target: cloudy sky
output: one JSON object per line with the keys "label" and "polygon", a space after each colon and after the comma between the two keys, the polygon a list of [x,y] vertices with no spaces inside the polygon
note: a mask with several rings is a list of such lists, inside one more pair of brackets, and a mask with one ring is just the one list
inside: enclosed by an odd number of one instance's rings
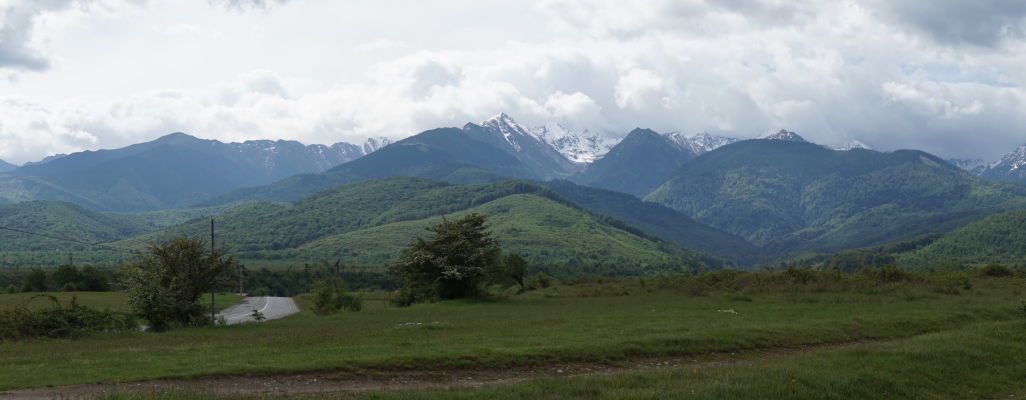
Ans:
{"label": "cloudy sky", "polygon": [[771,0],[584,1],[200,0],[0,0],[0,159],[22,164],[55,153],[122,146],[178,131],[225,141],[284,138],[310,143],[361,142],[368,137],[400,138],[431,128],[481,121],[503,110],[525,125],[553,122],[618,137],[635,127],[750,137],[784,127],[822,144],[839,144],[855,139],[881,150],[916,147],[942,156],[996,159],[1026,140],[1026,2],[1018,0],[839,0],[805,1]]}

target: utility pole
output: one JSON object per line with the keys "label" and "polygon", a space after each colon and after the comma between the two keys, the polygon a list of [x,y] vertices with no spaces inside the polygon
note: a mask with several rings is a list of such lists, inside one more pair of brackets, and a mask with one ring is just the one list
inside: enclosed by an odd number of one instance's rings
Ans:
{"label": "utility pole", "polygon": [[[212,258],[216,256],[214,248],[215,244],[214,227],[214,221],[213,217],[210,221],[210,228],[211,254]],[[215,292],[213,288],[211,290],[211,320],[212,324],[216,322],[215,309]]]}
{"label": "utility pole", "polygon": [[239,296],[242,296],[243,292],[243,275],[244,267],[240,262],[238,271],[239,283]]}

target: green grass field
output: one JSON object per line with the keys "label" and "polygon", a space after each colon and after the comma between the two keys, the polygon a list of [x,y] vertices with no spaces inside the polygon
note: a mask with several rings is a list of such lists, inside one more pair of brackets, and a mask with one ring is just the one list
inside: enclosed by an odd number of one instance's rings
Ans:
{"label": "green grass field", "polygon": [[[129,311],[125,292],[35,292],[30,293],[0,294],[0,307],[12,307],[25,304],[32,308],[50,307],[52,303],[48,296],[54,297],[64,305],[69,304],[73,297],[79,304],[101,309],[108,309],[116,311]],[[240,301],[240,297],[234,294],[219,293],[215,295],[215,309],[222,310]],[[210,297],[207,293],[201,299],[202,304],[209,305]]]}
{"label": "green grass field", "polygon": [[[388,307],[383,296],[367,296],[364,311],[324,317],[303,313],[280,320],[239,326],[184,329],[165,333],[131,333],[74,340],[45,340],[0,344],[6,365],[0,372],[0,390],[55,385],[223,375],[335,370],[351,372],[422,368],[489,369],[560,362],[608,362],[642,356],[667,356],[742,351],[869,340],[889,340],[916,336],[910,343],[937,335],[973,335],[972,331],[995,332],[999,340],[1008,340],[1007,332],[1024,318],[1016,311],[1026,286],[1022,278],[976,278],[966,281],[944,276],[932,281],[832,287],[812,282],[800,285],[765,285],[743,290],[697,290],[689,284],[661,284],[657,281],[598,281],[558,286],[493,301],[452,301],[401,308]],[[654,374],[638,378],[620,377],[595,378],[597,383],[574,380],[541,381],[517,387],[513,397],[530,398],[533,391],[550,391],[545,385],[556,385],[569,397],[581,397],[577,390],[605,385],[624,386],[628,397],[661,397],[645,394],[646,380],[667,381],[660,390],[678,390],[675,376]],[[738,391],[763,379],[756,371],[739,365]],[[845,356],[827,352],[821,361],[800,361],[842,364]],[[960,360],[938,352],[938,362]],[[616,379],[639,382],[635,390]],[[807,367],[806,373],[816,374],[819,367]],[[784,390],[765,382],[769,390]],[[738,314],[717,311],[732,309]]]}
{"label": "green grass field", "polygon": [[1026,322],[1019,322],[975,323],[962,328],[891,341],[859,344],[839,349],[815,350],[783,358],[755,359],[727,365],[600,377],[548,378],[515,385],[473,390],[425,390],[388,392],[365,396],[374,399],[653,399],[677,398],[700,399],[882,399],[963,398],[1026,398],[1026,369],[1021,368],[1026,356]]}

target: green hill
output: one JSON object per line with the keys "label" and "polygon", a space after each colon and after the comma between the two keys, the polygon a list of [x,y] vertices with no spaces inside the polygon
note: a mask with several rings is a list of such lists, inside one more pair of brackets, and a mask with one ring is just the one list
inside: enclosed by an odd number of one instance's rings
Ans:
{"label": "green hill", "polygon": [[[396,250],[408,245],[427,225],[438,222],[441,216],[476,211],[487,213],[498,237],[533,262],[546,264],[578,259],[582,263],[628,263],[632,265],[673,264],[696,266],[703,263],[718,266],[721,260],[663,241],[619,220],[593,213],[541,186],[514,180],[472,185],[460,185],[422,178],[396,177],[379,180],[358,182],[335,187],[310,195],[290,205],[265,202],[246,203],[217,216],[217,238],[219,245],[243,258],[258,259],[263,258],[321,260],[339,258],[364,262],[386,261],[398,254]],[[209,220],[198,219],[168,229],[123,241],[120,245],[138,247],[150,242],[176,235],[206,235],[209,231]]]}
{"label": "green hill", "polygon": [[129,217],[99,213],[71,203],[51,201],[30,201],[0,206],[0,226],[10,229],[0,229],[0,251],[28,251],[92,249],[96,247],[78,243],[31,235],[13,230],[33,232],[88,243],[108,242],[140,234],[151,230],[148,226]]}
{"label": "green hill", "polygon": [[737,265],[751,265],[762,260],[762,250],[739,237],[704,224],[662,205],[643,201],[626,193],[578,185],[564,180],[553,180],[539,184],[580,205],[593,212],[610,216],[626,222],[646,232],[683,247],[702,251],[730,261]]}
{"label": "green hill", "polygon": [[[503,197],[463,211],[447,214],[444,218],[455,219],[472,212],[489,215],[488,226],[506,250],[516,252],[534,263],[560,264],[665,265],[677,263],[690,256],[674,246],[629,233],[603,222],[586,211],[569,207],[557,201],[533,194],[516,194]],[[392,223],[323,238],[304,245],[300,248],[321,251],[344,249],[350,257],[376,262],[394,261],[403,249],[419,237],[425,237],[425,228],[442,221],[442,215],[433,217]]]}
{"label": "green hill", "polygon": [[898,264],[914,267],[928,267],[954,263],[965,264],[1006,263],[1023,263],[1026,259],[1026,209],[993,215],[972,223],[948,233],[929,244],[913,251],[897,253],[895,257]]}
{"label": "green hill", "polygon": [[1015,184],[986,182],[926,153],[906,150],[884,153],[866,150],[834,151],[811,143],[774,140],[749,140],[725,146],[698,157],[681,167],[671,179],[651,193],[645,199],[666,205],[709,225],[740,236],[780,254],[792,251],[829,252],[889,242],[925,233],[944,232],[994,212],[1022,207],[1026,188]]}

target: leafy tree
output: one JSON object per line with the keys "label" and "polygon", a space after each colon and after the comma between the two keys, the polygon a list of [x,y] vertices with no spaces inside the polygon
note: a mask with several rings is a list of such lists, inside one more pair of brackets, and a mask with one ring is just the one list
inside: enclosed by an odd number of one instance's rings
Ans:
{"label": "leafy tree", "polygon": [[106,291],[110,290],[108,278],[106,274],[98,269],[90,265],[87,265],[82,268],[80,275],[81,279],[79,285],[79,290],[88,291]]}
{"label": "leafy tree", "polygon": [[508,253],[503,256],[496,275],[497,281],[502,282],[512,282],[518,285],[521,292],[525,289],[525,278],[527,261],[519,255],[515,253]]}
{"label": "leafy tree", "polygon": [[52,275],[52,279],[56,287],[64,291],[72,291],[79,290],[82,277],[78,269],[71,265],[67,264],[63,264],[57,267],[59,268]]}
{"label": "leafy tree", "polygon": [[225,257],[218,251],[209,252],[205,249],[203,241],[198,238],[178,237],[163,245],[154,244],[145,252],[138,255],[135,260],[123,266],[122,275],[129,296],[128,303],[138,315],[147,321],[151,329],[159,331],[175,326],[188,325],[200,325],[208,322],[205,316],[205,308],[197,302],[201,295],[228,284],[227,275],[236,269],[237,263],[232,256]]}
{"label": "leafy tree", "polygon": [[47,274],[42,269],[33,269],[25,278],[22,291],[25,292],[42,292],[47,290]]}
{"label": "leafy tree", "polygon": [[452,222],[443,219],[442,223],[426,228],[433,234],[426,240],[420,238],[410,247],[403,252],[401,257],[391,270],[393,274],[404,286],[400,295],[399,303],[407,305],[416,302],[467,297],[478,293],[482,282],[499,262],[501,250],[497,242],[485,228],[485,215],[472,213]]}

